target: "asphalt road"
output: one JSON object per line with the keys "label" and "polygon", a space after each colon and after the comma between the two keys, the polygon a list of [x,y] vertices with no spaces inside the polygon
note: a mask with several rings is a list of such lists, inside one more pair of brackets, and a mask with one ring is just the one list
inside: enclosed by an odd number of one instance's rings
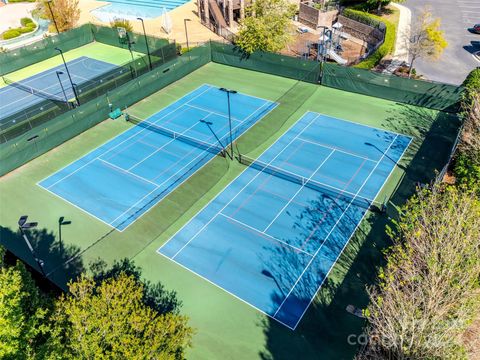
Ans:
{"label": "asphalt road", "polygon": [[432,80],[455,84],[461,84],[469,72],[476,67],[480,66],[480,62],[473,55],[473,51],[480,51],[480,35],[470,33],[467,29],[476,23],[480,23],[480,0],[407,0],[404,5],[412,10],[412,22],[417,16],[425,5],[430,5],[434,16],[441,18],[441,29],[445,31],[445,37],[449,45],[445,50],[439,61],[433,62],[430,60],[418,59],[414,65],[415,70],[426,78]]}

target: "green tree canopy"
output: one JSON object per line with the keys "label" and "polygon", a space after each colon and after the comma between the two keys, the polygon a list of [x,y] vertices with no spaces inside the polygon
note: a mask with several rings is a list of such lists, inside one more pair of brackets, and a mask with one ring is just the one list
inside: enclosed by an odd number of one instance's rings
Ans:
{"label": "green tree canopy", "polygon": [[47,299],[40,294],[29,273],[25,268],[20,262],[16,265],[11,267],[0,267],[0,359],[22,359],[39,357],[42,350],[45,337],[49,330],[48,316],[50,312],[47,306]]}
{"label": "green tree canopy", "polygon": [[480,274],[480,201],[473,189],[434,186],[432,190],[422,190],[402,209],[400,218],[389,232],[395,244],[387,254],[387,264],[379,273],[378,285],[370,289],[370,304],[367,312],[369,325],[366,332],[371,340],[358,359],[465,359],[460,336],[477,315],[480,304],[479,278]]}
{"label": "green tree canopy", "polygon": [[143,285],[130,276],[123,273],[117,276],[104,280],[97,286],[94,279],[83,275],[78,281],[69,285],[70,295],[62,296],[56,305],[53,319],[54,327],[49,344],[50,351],[55,354],[61,354],[61,358],[72,359],[84,358],[93,359],[184,359],[184,349],[189,346],[192,333],[192,329],[187,326],[187,317],[170,313],[160,314],[143,303]]}
{"label": "green tree canopy", "polygon": [[441,23],[439,18],[434,18],[429,7],[425,7],[414,22],[410,38],[409,51],[411,60],[409,74],[410,76],[412,71],[414,62],[419,58],[424,58],[433,61],[438,60],[448,44],[444,37],[444,32],[440,28]]}
{"label": "green tree canopy", "polygon": [[296,11],[296,6],[291,4],[288,0],[256,0],[246,11],[246,17],[241,26],[235,42],[242,50],[249,54],[258,51],[264,51],[277,52],[285,48],[291,39],[291,19],[294,15]]}

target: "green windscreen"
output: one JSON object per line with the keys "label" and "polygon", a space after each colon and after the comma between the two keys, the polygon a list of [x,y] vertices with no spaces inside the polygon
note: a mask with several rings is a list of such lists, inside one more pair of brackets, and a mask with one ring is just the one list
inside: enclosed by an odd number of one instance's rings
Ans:
{"label": "green windscreen", "polygon": [[320,66],[318,62],[300,59],[278,54],[265,52],[258,52],[248,55],[245,54],[239,49],[233,45],[211,42],[212,56],[212,61],[218,63],[232,66],[261,72],[313,83],[318,83]]}
{"label": "green windscreen", "polygon": [[86,102],[74,109],[64,111],[50,101],[44,100],[51,107],[37,114],[31,113],[27,120],[0,133],[0,176],[1,176],[33,159],[106,119],[110,111],[109,104],[116,108],[124,109],[183,77],[211,61],[209,44],[196,48],[181,57],[177,57],[132,80],[122,83],[113,83],[111,90]]}
{"label": "green windscreen", "polygon": [[323,69],[322,85],[331,87],[351,92],[382,98],[402,103],[420,106],[443,111],[453,112],[457,111],[462,89],[461,87],[447,84],[424,81],[377,73],[362,69],[340,66],[336,64],[325,63]]}

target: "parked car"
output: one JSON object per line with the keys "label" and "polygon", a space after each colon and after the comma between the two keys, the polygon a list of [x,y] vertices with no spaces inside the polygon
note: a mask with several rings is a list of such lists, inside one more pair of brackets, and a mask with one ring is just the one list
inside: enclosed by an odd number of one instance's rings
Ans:
{"label": "parked car", "polygon": [[471,28],[472,32],[477,33],[475,34],[480,34],[480,23],[478,24],[476,24]]}

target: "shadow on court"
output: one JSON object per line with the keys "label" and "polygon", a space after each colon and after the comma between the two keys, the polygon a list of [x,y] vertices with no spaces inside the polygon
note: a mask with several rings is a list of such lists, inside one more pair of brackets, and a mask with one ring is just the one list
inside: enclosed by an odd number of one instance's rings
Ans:
{"label": "shadow on court", "polygon": [[[392,243],[385,233],[385,226],[398,216],[395,206],[400,206],[415,192],[416,182],[430,183],[448,159],[459,124],[458,117],[444,113],[436,113],[416,107],[402,106],[402,112],[392,112],[392,117],[387,119],[388,124],[382,124],[388,128],[409,135],[425,137],[423,142],[417,137],[405,157],[411,161],[406,168],[405,175],[391,198],[386,214],[371,214],[367,216],[353,236],[301,321],[295,331],[290,330],[273,319],[263,317],[258,324],[263,327],[266,338],[265,350],[258,355],[264,360],[300,358],[304,359],[352,359],[364,339],[360,337],[365,321],[344,311],[347,305],[352,304],[359,308],[365,308],[368,304],[367,287],[375,284],[377,271],[386,262],[381,252]],[[303,214],[302,223],[306,230],[318,222],[318,213],[306,210]],[[288,274],[290,269],[284,268],[282,274]],[[283,265],[288,266],[289,261],[282,261]]]}
{"label": "shadow on court", "polygon": [[182,303],[177,297],[176,292],[172,290],[170,291],[166,290],[160,282],[154,283],[142,279],[142,269],[135,265],[134,261],[127,258],[122,259],[114,262],[112,266],[108,267],[107,263],[99,258],[92,262],[89,267],[97,284],[105,279],[116,278],[123,273],[134,278],[139,283],[143,283],[144,299],[145,303],[160,314],[170,313],[179,314]]}
{"label": "shadow on court", "polygon": [[[74,245],[61,243],[53,231],[49,231],[46,229],[34,229],[25,231],[38,258],[44,261],[44,270],[47,274],[62,263],[63,265],[63,271],[57,271],[48,277],[50,281],[65,289],[68,280],[77,278],[85,269],[81,257],[76,257],[80,252],[80,248]],[[18,258],[26,262],[40,274],[40,270],[19,231],[0,226],[0,243]]]}

